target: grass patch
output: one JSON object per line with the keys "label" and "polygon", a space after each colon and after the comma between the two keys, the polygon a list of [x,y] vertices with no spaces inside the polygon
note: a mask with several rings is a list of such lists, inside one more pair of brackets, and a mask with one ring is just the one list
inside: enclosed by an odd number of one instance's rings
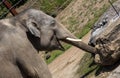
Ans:
{"label": "grass patch", "polygon": [[51,63],[54,59],[63,53],[63,51],[58,50],[54,50],[56,51],[51,52],[51,57],[47,60],[46,61],[47,64]]}
{"label": "grass patch", "polygon": [[64,9],[72,0],[66,0],[68,1],[64,0],[41,0],[40,3],[41,7],[40,5],[41,10],[42,10],[47,13],[47,14],[56,16],[59,12],[59,11]]}
{"label": "grass patch", "polygon": [[74,18],[76,17],[69,17],[68,20],[69,27],[67,28],[70,32],[74,32],[76,30],[79,23],[77,19]]}
{"label": "grass patch", "polygon": [[84,36],[90,31],[94,24],[98,19],[99,17],[98,18],[94,18],[93,20],[88,21],[88,22],[83,28],[81,32],[82,33],[77,33],[75,34],[78,38],[82,38]]}
{"label": "grass patch", "polygon": [[7,16],[5,15],[9,14],[5,12],[7,12],[7,8],[5,8],[1,3],[0,10],[0,19],[1,19],[5,17]]}
{"label": "grass patch", "polygon": [[[99,67],[96,65],[90,65],[92,64],[94,59],[90,53],[86,53],[83,57],[79,64],[80,64],[80,66],[77,72],[78,73],[79,73],[80,78],[83,78],[87,75],[93,71],[97,68]],[[87,58],[86,59],[86,57],[87,57]]]}
{"label": "grass patch", "polygon": [[88,21],[88,22],[83,28],[81,32],[82,33],[76,33],[75,35],[79,38],[81,38],[89,32],[95,23],[103,13],[107,10],[109,6],[108,5],[104,5],[99,11],[95,11],[94,16],[94,18]]}

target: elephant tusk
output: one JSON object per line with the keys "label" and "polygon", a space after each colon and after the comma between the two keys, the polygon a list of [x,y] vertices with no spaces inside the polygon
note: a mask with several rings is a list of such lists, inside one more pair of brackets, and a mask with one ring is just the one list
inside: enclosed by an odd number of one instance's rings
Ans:
{"label": "elephant tusk", "polygon": [[78,42],[83,40],[80,39],[77,39],[69,38],[70,37],[66,38],[66,40]]}

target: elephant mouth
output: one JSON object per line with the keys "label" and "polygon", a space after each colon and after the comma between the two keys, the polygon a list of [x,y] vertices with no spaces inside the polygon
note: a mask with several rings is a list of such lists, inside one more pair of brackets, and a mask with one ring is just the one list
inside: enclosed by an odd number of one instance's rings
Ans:
{"label": "elephant mouth", "polygon": [[59,46],[58,47],[59,50],[65,51],[65,49],[62,44],[62,42],[58,39],[56,39]]}

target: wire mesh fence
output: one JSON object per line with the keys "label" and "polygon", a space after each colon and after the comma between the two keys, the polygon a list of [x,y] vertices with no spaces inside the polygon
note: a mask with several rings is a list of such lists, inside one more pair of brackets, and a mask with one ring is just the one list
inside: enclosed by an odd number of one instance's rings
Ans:
{"label": "wire mesh fence", "polygon": [[[25,9],[32,7],[33,7],[33,4],[34,6],[37,2],[38,1],[40,0],[28,0],[30,1],[24,0],[4,0],[0,1],[0,19],[4,18],[4,17],[8,16],[8,17],[12,15],[10,13],[12,9],[15,9],[18,13],[24,10]],[[9,2],[11,6],[8,6],[11,8],[7,8],[5,5],[5,1],[8,1]]]}
{"label": "wire mesh fence", "polygon": [[[38,5],[38,1],[40,0],[28,0],[30,1],[24,0],[1,0],[3,1],[0,0],[0,19],[5,18],[3,17],[9,16],[7,17],[11,16],[11,13],[10,13],[12,9],[15,9],[18,13],[28,8],[34,7],[38,9],[40,9]],[[5,5],[5,1],[9,1],[7,2],[10,3],[11,7],[10,5],[8,9]],[[15,2],[14,3],[14,1],[15,1]],[[37,4],[37,5],[36,6],[36,4]]]}
{"label": "wire mesh fence", "polygon": [[[12,11],[10,10],[14,10],[18,13],[26,9],[30,8],[34,8],[43,10],[45,12],[50,15],[56,16],[61,10],[62,9],[64,9],[68,3],[69,3],[73,0],[65,0],[67,1],[63,0],[0,0],[0,19],[1,19],[7,16],[8,17],[12,15],[10,12]],[[8,9],[5,5],[5,1],[8,1],[9,2],[11,6],[10,5]],[[44,6],[45,5],[47,6]]]}

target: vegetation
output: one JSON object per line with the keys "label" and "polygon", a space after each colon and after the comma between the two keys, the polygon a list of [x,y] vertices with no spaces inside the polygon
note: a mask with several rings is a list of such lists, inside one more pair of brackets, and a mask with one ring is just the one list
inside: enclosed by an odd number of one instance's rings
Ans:
{"label": "vegetation", "polygon": [[80,64],[80,66],[77,72],[78,74],[79,72],[80,78],[83,78],[90,73],[96,69],[100,68],[99,67],[93,63],[94,57],[93,59],[92,54],[88,53],[86,53],[81,60],[79,64]]}
{"label": "vegetation", "polygon": [[78,38],[82,38],[83,36],[89,32],[95,23],[99,18],[107,9],[109,6],[105,6],[103,7],[98,11],[96,11],[94,15],[95,17],[95,18],[87,22],[87,23],[83,28],[81,32],[83,32],[79,34],[78,32],[76,35]]}
{"label": "vegetation", "polygon": [[78,24],[79,26],[78,20],[75,19],[75,17],[69,17],[68,20],[69,20],[68,23],[70,24],[68,28],[69,31],[74,32],[77,28]]}
{"label": "vegetation", "polygon": [[[5,14],[7,10],[8,9],[4,7],[2,3],[0,6],[0,18],[2,18],[6,16],[8,14]],[[3,16],[3,14],[4,14],[4,15]]]}
{"label": "vegetation", "polygon": [[51,57],[47,60],[46,61],[47,64],[51,63],[54,59],[63,53],[63,51],[57,50],[52,52],[51,53]]}
{"label": "vegetation", "polygon": [[25,4],[28,0],[20,0],[22,1],[18,0],[8,0],[11,4],[12,6],[16,4],[17,2],[18,4],[14,7],[16,8],[21,6]]}
{"label": "vegetation", "polygon": [[39,0],[41,7],[40,5],[41,10],[42,10],[48,14],[54,16],[54,17],[62,10],[73,0]]}

